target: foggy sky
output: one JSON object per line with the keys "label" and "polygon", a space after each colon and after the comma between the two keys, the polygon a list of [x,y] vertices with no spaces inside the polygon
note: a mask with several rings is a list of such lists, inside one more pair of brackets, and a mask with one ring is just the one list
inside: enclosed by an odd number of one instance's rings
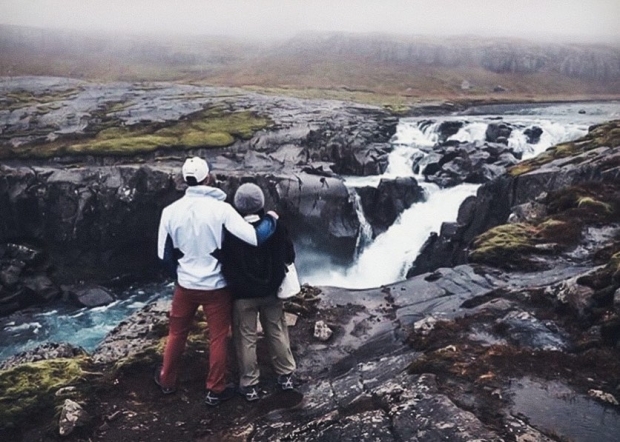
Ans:
{"label": "foggy sky", "polygon": [[379,32],[383,33],[423,35],[472,35],[518,37],[533,39],[551,39],[620,42],[620,0],[318,0],[0,0],[0,23],[4,24],[80,30],[111,31],[142,33],[225,35],[243,37],[289,37],[301,31]]}

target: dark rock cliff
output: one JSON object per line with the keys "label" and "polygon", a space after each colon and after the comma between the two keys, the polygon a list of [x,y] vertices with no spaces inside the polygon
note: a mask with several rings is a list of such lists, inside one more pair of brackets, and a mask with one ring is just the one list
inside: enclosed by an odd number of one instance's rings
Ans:
{"label": "dark rock cliff", "polygon": [[[183,195],[184,185],[180,176],[182,161],[188,156],[199,155],[211,162],[220,186],[231,195],[241,182],[257,182],[266,192],[268,209],[278,210],[295,238],[318,250],[337,250],[337,258],[345,262],[352,258],[360,225],[353,200],[338,173],[360,175],[382,173],[398,120],[380,108],[339,102],[311,101],[240,93],[232,98],[221,89],[165,84],[145,85],[121,83],[103,85],[59,78],[13,78],[0,84],[0,89],[6,92],[6,109],[0,111],[0,195],[0,310],[5,313],[58,296],[61,285],[83,281],[127,281],[152,278],[160,273],[155,253],[160,210]],[[34,261],[20,257],[11,251],[22,246],[44,257]]]}

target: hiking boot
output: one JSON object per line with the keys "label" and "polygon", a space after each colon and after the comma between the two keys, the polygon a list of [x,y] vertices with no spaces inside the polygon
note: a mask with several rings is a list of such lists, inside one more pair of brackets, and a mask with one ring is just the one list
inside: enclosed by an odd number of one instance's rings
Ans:
{"label": "hiking boot", "polygon": [[165,395],[171,394],[176,392],[176,387],[166,387],[161,384],[161,380],[160,379],[162,366],[158,365],[155,369],[153,379],[156,384],[160,387],[162,393]]}
{"label": "hiking boot", "polygon": [[295,387],[294,382],[293,373],[290,373],[290,374],[278,376],[277,382],[282,391],[293,390]]}
{"label": "hiking boot", "polygon": [[260,399],[260,395],[259,390],[257,385],[253,385],[255,386],[249,386],[245,387],[239,386],[238,391],[240,395],[244,397],[246,401],[251,402],[256,401]]}
{"label": "hiking boot", "polygon": [[221,402],[231,399],[235,395],[235,390],[233,386],[227,386],[221,393],[217,393],[209,389],[207,391],[204,401],[206,405],[214,407],[220,405]]}

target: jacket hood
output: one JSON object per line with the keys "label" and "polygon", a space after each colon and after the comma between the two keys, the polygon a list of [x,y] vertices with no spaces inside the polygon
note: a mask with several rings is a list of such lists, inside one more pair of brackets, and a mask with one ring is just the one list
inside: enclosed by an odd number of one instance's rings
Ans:
{"label": "jacket hood", "polygon": [[196,186],[188,187],[186,190],[186,195],[191,197],[192,196],[205,196],[213,198],[220,201],[225,201],[227,196],[225,192],[218,188],[212,187],[210,186],[198,185]]}

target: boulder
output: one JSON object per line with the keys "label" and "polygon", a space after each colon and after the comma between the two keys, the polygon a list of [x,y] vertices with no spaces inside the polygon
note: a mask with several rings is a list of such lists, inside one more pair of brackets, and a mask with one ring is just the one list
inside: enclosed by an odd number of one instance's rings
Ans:
{"label": "boulder", "polygon": [[416,179],[412,177],[401,177],[394,179],[381,179],[377,188],[371,187],[358,188],[357,191],[360,196],[361,202],[365,217],[373,229],[373,236],[377,236],[387,230],[404,210],[408,209],[413,204],[424,200],[425,196],[423,188],[418,183]]}
{"label": "boulder", "polygon": [[99,286],[72,286],[65,289],[71,300],[80,306],[91,308],[109,304],[115,300],[113,294],[103,287]]}
{"label": "boulder", "polygon": [[506,144],[509,137],[512,131],[512,127],[505,123],[490,123],[487,128],[485,134],[485,138],[487,142],[498,143]]}
{"label": "boulder", "polygon": [[42,302],[48,302],[58,297],[61,293],[60,288],[55,284],[52,281],[46,274],[37,274],[23,278],[22,282],[23,286],[31,292]]}
{"label": "boulder", "polygon": [[70,399],[65,399],[60,415],[59,422],[59,434],[64,437],[70,435],[76,428],[84,425],[89,421],[90,417],[80,404]]}
{"label": "boulder", "polygon": [[438,142],[441,143],[445,142],[448,138],[454,135],[464,126],[465,122],[458,120],[446,120],[439,124],[437,128],[437,132],[439,136]]}
{"label": "boulder", "polygon": [[537,144],[540,140],[541,134],[542,136],[543,130],[538,126],[532,126],[530,127],[529,127],[524,130],[524,134],[527,138],[527,142],[530,144]]}

